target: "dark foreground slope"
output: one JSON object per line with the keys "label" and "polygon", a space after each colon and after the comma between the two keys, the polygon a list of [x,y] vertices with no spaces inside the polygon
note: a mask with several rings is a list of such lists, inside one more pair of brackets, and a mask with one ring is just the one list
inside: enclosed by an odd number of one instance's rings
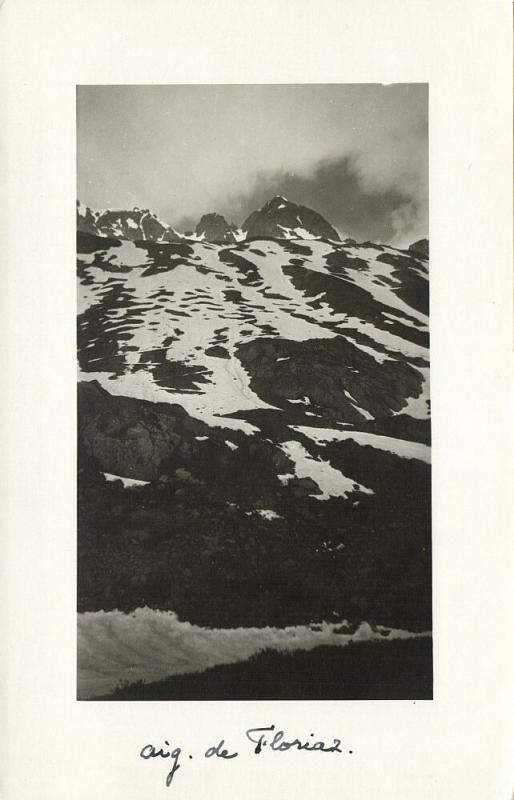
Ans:
{"label": "dark foreground slope", "polygon": [[[79,384],[78,601],[79,611],[120,609],[126,611],[145,606],[176,611],[180,618],[209,627],[285,625],[344,618],[418,631],[431,629],[430,465],[346,440],[329,445],[329,460],[373,488],[373,494],[357,493],[359,501],[341,497],[318,500],[319,488],[311,479],[292,478],[283,484],[276,475],[293,473],[295,467],[270,438],[284,439],[280,411],[260,420],[261,436],[250,437],[241,432],[215,428],[189,416],[181,407],[112,396],[94,383]],[[120,481],[107,481],[101,471],[145,478],[148,484],[125,489]],[[296,434],[316,459],[328,449]],[[271,519],[261,512],[273,510]]]}
{"label": "dark foreground slope", "polygon": [[414,639],[352,644],[345,647],[325,646],[308,651],[283,652],[265,651],[242,663],[217,666],[200,673],[176,676],[163,681],[147,684],[140,682],[120,688],[110,695],[97,699],[112,700],[243,700],[283,700],[303,698],[307,700],[432,699],[432,641],[429,636]]}

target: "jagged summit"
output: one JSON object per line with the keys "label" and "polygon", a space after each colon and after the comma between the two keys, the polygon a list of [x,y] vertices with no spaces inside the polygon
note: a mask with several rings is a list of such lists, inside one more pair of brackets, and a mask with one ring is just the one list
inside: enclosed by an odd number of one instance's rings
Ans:
{"label": "jagged summit", "polygon": [[77,207],[76,211],[77,219],[77,231],[94,235],[97,234],[96,223],[96,216],[91,210],[91,209],[81,204],[79,200],[77,200]]}
{"label": "jagged summit", "polygon": [[318,212],[289,200],[282,195],[275,195],[263,207],[249,215],[241,229],[217,212],[211,212],[203,215],[197,225],[194,232],[180,233],[159,218],[148,209],[142,209],[136,206],[132,210],[114,209],[95,211],[77,202],[77,227],[79,231],[103,237],[117,238],[121,240],[138,241],[171,242],[189,239],[223,243],[236,243],[248,238],[262,237],[280,239],[327,239],[340,242],[339,234]]}
{"label": "jagged summit", "polygon": [[77,200],[77,230],[99,236],[132,241],[156,241],[165,242],[180,241],[183,237],[154,214],[148,209],[141,209],[135,206],[132,210],[110,209],[99,211],[94,211],[83,205]]}
{"label": "jagged summit", "polygon": [[235,243],[240,238],[239,233],[239,229],[232,223],[228,223],[223,215],[214,212],[203,215],[196,227],[195,232],[198,238],[213,242]]}
{"label": "jagged summit", "polygon": [[321,238],[339,241],[340,237],[336,230],[317,212],[309,208],[290,201],[278,194],[270,200],[260,209],[252,213],[244,222],[242,228],[248,238],[263,236],[284,239],[312,239]]}

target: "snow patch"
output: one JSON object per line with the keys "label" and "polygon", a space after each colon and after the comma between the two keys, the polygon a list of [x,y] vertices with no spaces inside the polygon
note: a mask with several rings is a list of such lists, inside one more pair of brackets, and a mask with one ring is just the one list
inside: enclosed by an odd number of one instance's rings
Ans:
{"label": "snow patch", "polygon": [[430,416],[430,369],[428,368],[417,368],[418,372],[423,376],[423,383],[420,395],[416,398],[412,397],[408,398],[407,403],[400,411],[394,412],[394,416],[405,414],[417,419],[428,419]]}
{"label": "snow patch", "polygon": [[276,519],[282,519],[284,518],[272,509],[255,509],[257,510],[245,512],[248,517],[252,515],[257,514],[269,521]]}
{"label": "snow patch", "polygon": [[322,237],[320,237],[315,235],[306,229],[302,227],[298,227],[294,229],[296,237],[301,239],[308,240],[316,240]]}
{"label": "snow patch", "polygon": [[419,460],[429,464],[431,459],[431,448],[424,444],[371,433],[351,430],[338,430],[304,426],[291,425],[290,428],[307,436],[318,444],[322,445],[332,441],[338,441],[351,440],[363,446],[370,446],[393,454],[403,458]]}
{"label": "snow patch", "polygon": [[272,509],[257,509],[257,512],[260,516],[269,521],[276,519],[282,519],[284,518]]}
{"label": "snow patch", "polygon": [[109,248],[104,259],[114,266],[139,267],[147,266],[150,263],[147,251],[144,249],[136,246],[133,242],[124,240],[119,246]]}
{"label": "snow patch", "polygon": [[360,414],[364,417],[364,419],[370,420],[374,419],[373,415],[366,410],[359,406],[357,402],[347,390],[344,390],[343,394],[350,402],[353,408]]}
{"label": "snow patch", "polygon": [[283,238],[287,239],[291,239],[294,238],[293,232],[291,228],[285,227],[277,223],[277,227],[282,231],[283,237]]}
{"label": "snow patch", "polygon": [[331,466],[329,462],[320,459],[316,459],[311,456],[301,443],[293,440],[282,443],[280,447],[295,464],[295,473],[298,478],[309,478],[315,482],[321,491],[321,495],[317,494],[309,495],[319,500],[326,500],[332,497],[341,497],[346,498],[350,493],[357,492],[368,494],[373,494],[372,490],[359,484],[350,478],[346,477],[339,471]]}
{"label": "snow patch", "polygon": [[149,485],[150,481],[139,480],[113,474],[105,472],[102,472],[107,481],[112,482],[120,480],[123,484],[123,488],[130,488],[136,486],[142,486]]}
{"label": "snow patch", "polygon": [[[364,621],[355,631],[345,622],[321,623],[314,628],[307,624],[282,628],[270,627],[227,628],[221,629],[204,628],[179,619],[174,612],[156,610],[145,607],[128,614],[116,610],[78,613],[78,698],[88,699],[111,692],[122,682],[149,682],[161,680],[173,675],[200,672],[213,666],[244,661],[262,650],[270,648],[279,651],[309,650],[320,645],[345,646],[352,642],[389,639],[401,639],[430,636],[429,632],[417,633],[378,626],[373,628]],[[335,631],[348,627],[348,633]]]}

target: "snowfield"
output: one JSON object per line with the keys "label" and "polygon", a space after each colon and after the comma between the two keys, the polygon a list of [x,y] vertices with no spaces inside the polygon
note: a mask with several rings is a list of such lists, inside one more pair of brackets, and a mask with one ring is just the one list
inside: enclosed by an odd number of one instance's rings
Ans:
{"label": "snowfield", "polygon": [[[253,390],[251,377],[242,366],[236,351],[242,343],[269,337],[299,342],[342,337],[358,351],[383,367],[400,359],[422,374],[425,385],[422,395],[406,397],[404,413],[419,419],[428,417],[428,364],[427,317],[399,296],[403,280],[399,269],[376,258],[396,250],[350,247],[324,241],[303,241],[298,254],[294,242],[256,240],[246,244],[224,246],[198,241],[149,247],[125,241],[120,245],[78,255],[80,274],[78,298],[80,335],[84,341],[80,351],[82,375],[91,374],[112,393],[181,404],[193,415],[227,427],[249,428],[219,416],[246,410],[274,408]],[[345,302],[345,288],[354,286],[366,299],[366,316],[356,316],[351,295],[346,310],[338,310]],[[345,254],[344,268],[334,270],[327,262],[335,254]],[[422,262],[411,259],[421,280],[428,280],[428,270]],[[355,408],[365,420],[374,417],[360,402]],[[297,282],[318,274],[312,289]],[[326,287],[320,292],[319,281],[327,279]],[[276,359],[286,362],[288,355]]]}
{"label": "snowfield", "polygon": [[[387,247],[357,246],[295,236],[292,230],[290,240],[258,239],[228,246],[200,240],[165,244],[129,242],[78,254],[79,276],[78,305],[80,380],[95,380],[111,394],[162,403],[175,403],[212,428],[238,431],[250,437],[262,435],[258,414],[281,414],[289,429],[323,447],[330,442],[350,440],[363,447],[382,450],[398,458],[430,462],[430,448],[426,444],[362,429],[358,422],[377,422],[377,407],[385,417],[427,421],[430,415],[429,382],[428,316],[420,310],[420,291],[428,290],[428,268],[425,261]],[[339,416],[336,427],[326,422],[324,405],[305,394],[286,394],[287,401],[272,397],[277,373],[271,371],[265,395],[255,377],[264,368],[261,354],[241,360],[241,349],[252,343],[285,342],[298,348],[318,342],[321,359],[329,342],[344,341],[343,364],[353,381],[337,389],[352,416]],[[374,494],[372,489],[331,465],[325,458],[313,456],[285,431],[269,438],[290,459],[291,467],[277,477],[285,486],[293,478],[310,478],[319,488],[310,495],[318,501]],[[296,355],[278,350],[272,360],[294,387],[299,367]],[[390,386],[404,395],[399,404],[389,401]],[[399,366],[412,376],[402,389]],[[234,454],[239,446],[226,440],[226,448]],[[369,384],[375,387],[369,401],[364,390]],[[124,486],[138,485],[122,476]],[[377,392],[384,392],[377,406]],[[106,480],[118,479],[106,473]]]}
{"label": "snowfield", "polygon": [[314,628],[306,625],[283,628],[250,628],[216,629],[204,628],[180,621],[174,613],[141,608],[129,615],[118,611],[81,613],[78,617],[78,637],[79,651],[78,670],[80,694],[78,699],[86,699],[112,692],[120,683],[137,681],[152,682],[174,675],[201,671],[216,665],[242,661],[266,648],[289,651],[304,650],[327,644],[342,646],[362,641],[403,638],[429,635],[378,626],[374,629],[364,621],[353,633],[336,633],[345,623],[321,623]]}

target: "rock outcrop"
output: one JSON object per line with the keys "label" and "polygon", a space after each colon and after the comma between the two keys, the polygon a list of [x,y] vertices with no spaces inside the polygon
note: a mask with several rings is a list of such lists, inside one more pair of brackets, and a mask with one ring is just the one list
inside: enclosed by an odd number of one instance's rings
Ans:
{"label": "rock outcrop", "polygon": [[427,259],[429,256],[429,240],[425,238],[417,241],[409,246],[409,251],[425,256]]}
{"label": "rock outcrop", "polygon": [[263,237],[271,237],[283,239],[290,239],[294,238],[305,239],[323,238],[338,241],[340,237],[336,230],[318,213],[306,207],[292,202],[281,196],[276,196],[257,211],[253,212],[243,223],[242,228],[248,238]]}
{"label": "rock outcrop", "polygon": [[236,239],[237,228],[233,224],[229,224],[222,215],[215,213],[210,213],[202,216],[196,227],[195,232],[198,237],[211,242],[230,243],[234,243]]}

